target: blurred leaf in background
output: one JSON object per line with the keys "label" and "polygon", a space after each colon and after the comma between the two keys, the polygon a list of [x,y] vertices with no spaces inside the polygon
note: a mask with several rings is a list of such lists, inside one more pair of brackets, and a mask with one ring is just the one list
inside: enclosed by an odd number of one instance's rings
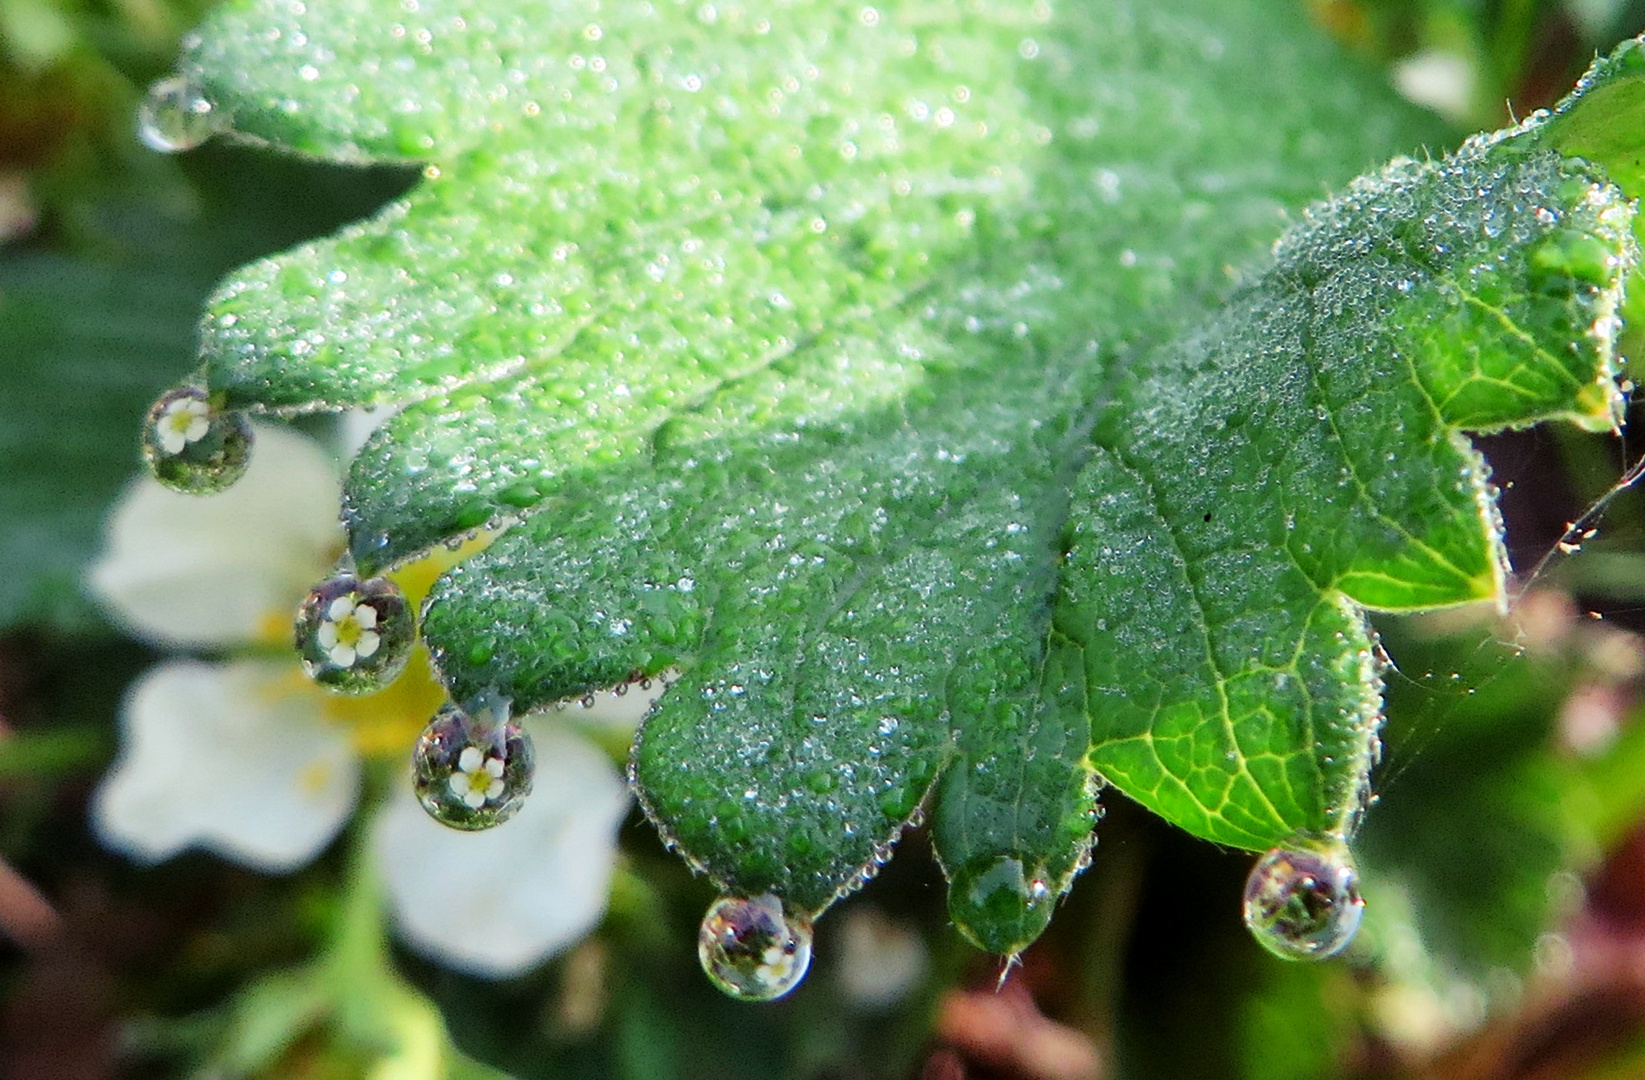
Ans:
{"label": "blurred leaf in background", "polygon": [[85,628],[96,619],[75,584],[104,510],[137,461],[132,421],[197,351],[196,321],[208,290],[227,269],[362,217],[410,184],[410,177],[388,170],[333,169],[249,150],[211,148],[180,162],[151,152],[136,140],[134,112],[144,86],[171,66],[178,36],[198,19],[205,5],[193,0],[5,0],[0,5],[0,357],[0,394],[10,407],[0,433],[0,504],[9,525],[0,539],[0,629],[24,624]]}

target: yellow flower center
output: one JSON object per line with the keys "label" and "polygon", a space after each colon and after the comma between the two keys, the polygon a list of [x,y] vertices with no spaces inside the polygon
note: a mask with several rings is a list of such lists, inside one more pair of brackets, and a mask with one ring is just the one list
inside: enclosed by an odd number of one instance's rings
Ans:
{"label": "yellow flower center", "polygon": [[359,642],[364,629],[355,614],[352,612],[335,622],[338,644],[351,648],[355,647]]}
{"label": "yellow flower center", "polygon": [[469,791],[483,796],[487,793],[493,781],[493,777],[485,770],[483,766],[464,774],[466,784]]}
{"label": "yellow flower center", "polygon": [[446,697],[443,687],[434,679],[426,649],[420,643],[414,650],[403,673],[388,687],[377,693],[360,697],[336,695],[314,688],[323,698],[321,709],[326,718],[347,728],[362,756],[405,756]]}

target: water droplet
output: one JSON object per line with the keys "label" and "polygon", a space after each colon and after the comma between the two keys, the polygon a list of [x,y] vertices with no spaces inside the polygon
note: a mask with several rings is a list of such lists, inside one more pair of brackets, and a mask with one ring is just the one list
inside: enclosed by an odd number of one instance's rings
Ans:
{"label": "water droplet", "polygon": [[1025,867],[1023,861],[1013,854],[982,856],[963,864],[952,874],[949,889],[949,913],[956,927],[967,940],[985,951],[1008,956],[1021,952],[1046,929],[1055,905],[1047,871],[1041,866]]}
{"label": "water droplet", "polygon": [[295,621],[295,643],[305,670],[315,683],[340,694],[366,694],[380,690],[395,680],[404,668],[415,640],[415,618],[402,592],[390,579],[379,577],[362,581],[351,573],[339,573],[315,586],[299,607]]}
{"label": "water droplet", "polygon": [[164,153],[174,153],[193,149],[226,128],[223,116],[195,85],[182,76],[172,75],[153,82],[138,109],[138,131],[141,141],[151,149]]}
{"label": "water droplet", "polygon": [[188,494],[210,494],[222,491],[238,480],[249,464],[254,432],[243,414],[236,412],[225,413],[214,409],[204,388],[184,385],[165,392],[150,408],[143,425],[142,448],[144,460],[157,480],[171,489]]}
{"label": "water droplet", "polygon": [[1324,959],[1340,952],[1353,940],[1363,917],[1363,901],[1358,889],[1356,871],[1344,845],[1304,843],[1294,847],[1272,849],[1257,862],[1247,880],[1243,905],[1244,921],[1258,941],[1271,952],[1285,959]]}
{"label": "water droplet", "polygon": [[785,916],[781,900],[769,893],[755,898],[722,897],[710,907],[700,927],[698,946],[699,959],[711,982],[729,996],[748,1001],[772,1001],[788,993],[804,979],[811,957],[812,932],[808,922]]}
{"label": "water droplet", "polygon": [[510,715],[507,704],[494,700],[465,711],[450,703],[443,706],[418,739],[412,754],[413,787],[422,806],[434,819],[447,826],[466,831],[486,829],[506,821],[518,811],[531,791],[534,754],[531,739]]}

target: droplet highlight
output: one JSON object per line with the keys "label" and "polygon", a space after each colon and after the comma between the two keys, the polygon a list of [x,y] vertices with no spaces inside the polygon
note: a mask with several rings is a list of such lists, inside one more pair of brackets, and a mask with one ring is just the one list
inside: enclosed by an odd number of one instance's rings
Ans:
{"label": "droplet highlight", "polygon": [[1248,877],[1244,894],[1243,911],[1245,923],[1260,944],[1276,955],[1286,959],[1317,960],[1332,957],[1347,947],[1358,932],[1365,906],[1358,888],[1357,873],[1345,846],[1340,844],[1302,844],[1289,848],[1274,848],[1259,859]]}
{"label": "droplet highlight", "polygon": [[442,707],[417,741],[412,755],[413,787],[421,806],[439,823],[467,832],[487,829],[507,821],[520,809],[531,790],[534,762],[533,743],[502,702],[488,702],[466,711],[450,703]]}
{"label": "droplet highlight", "polygon": [[1018,954],[1041,935],[1050,922],[1057,893],[1043,865],[1027,865],[1015,855],[1003,854],[976,858],[955,869],[949,884],[949,912],[957,930],[971,943],[988,952],[1008,956]]}
{"label": "droplet highlight", "polygon": [[785,915],[781,900],[772,894],[751,898],[725,897],[716,901],[707,912],[699,930],[698,952],[701,965],[713,984],[731,997],[747,1001],[771,1001],[788,994],[804,979],[811,959],[812,933],[809,922]]}
{"label": "droplet highlight", "polygon": [[177,153],[195,148],[228,127],[222,114],[195,84],[179,74],[156,80],[149,88],[138,109],[138,134],[142,142],[151,149],[163,153]]}
{"label": "droplet highlight", "polygon": [[405,597],[395,582],[383,577],[362,580],[350,573],[339,573],[315,586],[299,607],[294,623],[296,647],[307,675],[316,683],[334,692],[353,695],[373,693],[391,684],[403,672],[415,640],[415,618]]}
{"label": "droplet highlight", "polygon": [[254,437],[250,423],[241,412],[221,412],[214,407],[206,390],[196,386],[183,386],[167,391],[150,408],[145,419],[141,441],[144,460],[154,477],[165,486],[182,493],[204,495],[222,491],[237,481],[248,467]]}

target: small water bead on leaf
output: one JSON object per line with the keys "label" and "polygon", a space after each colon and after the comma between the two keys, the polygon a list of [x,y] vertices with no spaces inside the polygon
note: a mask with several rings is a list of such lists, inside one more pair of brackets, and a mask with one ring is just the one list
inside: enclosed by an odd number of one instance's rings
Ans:
{"label": "small water bead on leaf", "polygon": [[421,805],[438,822],[458,830],[477,831],[503,823],[518,811],[531,791],[534,759],[533,744],[518,722],[510,717],[507,703],[494,700],[475,704],[470,712],[451,704],[444,705],[418,739],[412,755],[413,787]]}
{"label": "small water bead on leaf", "polygon": [[1244,921],[1258,941],[1273,954],[1288,959],[1325,959],[1342,951],[1355,938],[1363,916],[1363,901],[1358,888],[1357,873],[1344,845],[1303,843],[1292,848],[1273,848],[1256,863],[1247,880],[1243,905]]}
{"label": "small water bead on leaf", "polygon": [[802,981],[810,964],[812,937],[810,923],[785,915],[781,900],[770,894],[752,898],[724,897],[714,903],[705,916],[699,932],[698,951],[701,964],[712,983],[731,997],[748,1001],[772,1001],[788,993]]}
{"label": "small water bead on leaf", "polygon": [[1018,954],[1041,935],[1049,923],[1055,904],[1055,891],[1043,867],[1026,867],[1021,859],[1011,854],[976,857],[953,872],[949,888],[949,911],[956,928],[969,942],[988,952],[1008,956]]}
{"label": "small water bead on leaf", "polygon": [[182,386],[165,392],[148,410],[142,432],[142,455],[154,478],[169,488],[187,494],[212,494],[228,488],[242,476],[248,466],[254,435],[248,420],[238,412],[224,413],[214,408],[206,391],[197,386]]}
{"label": "small water bead on leaf", "polygon": [[193,149],[227,128],[224,117],[193,83],[178,74],[160,79],[150,86],[138,109],[138,131],[141,141],[151,149],[163,153],[174,153]]}
{"label": "small water bead on leaf", "polygon": [[319,685],[341,694],[363,694],[375,692],[392,683],[405,667],[415,641],[415,618],[401,590],[390,579],[378,577],[363,581],[350,573],[340,573],[315,586],[299,607],[295,622],[296,647],[308,676]]}

